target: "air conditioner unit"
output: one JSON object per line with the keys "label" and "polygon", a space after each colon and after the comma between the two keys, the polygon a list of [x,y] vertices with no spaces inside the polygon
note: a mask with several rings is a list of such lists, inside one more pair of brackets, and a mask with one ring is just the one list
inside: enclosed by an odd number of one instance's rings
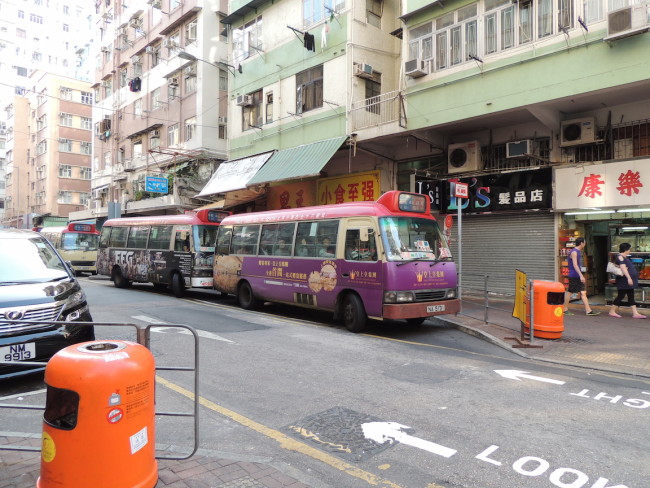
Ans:
{"label": "air conditioner unit", "polygon": [[161,0],[149,0],[147,3],[153,8],[160,9],[162,8],[161,4]]}
{"label": "air conditioner unit", "polygon": [[108,12],[102,14],[102,19],[105,21],[111,21],[113,18],[112,14]]}
{"label": "air conditioner unit", "polygon": [[253,105],[253,100],[252,96],[248,95],[238,95],[236,101],[236,105],[244,107]]}
{"label": "air conditioner unit", "polygon": [[221,116],[217,118],[219,123],[223,123],[223,124],[227,123],[227,117],[225,116]]}
{"label": "air conditioner unit", "polygon": [[187,76],[195,76],[196,74],[196,68],[193,66],[189,66],[184,68],[184,74]]}
{"label": "air conditioner unit", "polygon": [[355,65],[355,71],[354,75],[361,78],[371,79],[373,74],[373,69],[371,65],[367,64],[363,63],[365,64],[359,64]]}
{"label": "air conditioner unit", "polygon": [[506,143],[506,158],[519,158],[531,155],[533,154],[533,140],[520,140],[522,141],[510,142]]}
{"label": "air conditioner unit", "polygon": [[146,53],[151,54],[155,51],[154,50],[153,46],[146,46],[145,51]]}
{"label": "air conditioner unit", "polygon": [[589,117],[578,119],[565,121],[561,122],[560,145],[561,147],[565,147],[593,143],[596,139],[596,126],[594,117]]}
{"label": "air conditioner unit", "polygon": [[129,26],[136,29],[140,29],[142,26],[142,19],[138,18],[134,18],[129,21]]}
{"label": "air conditioner unit", "polygon": [[482,163],[480,145],[478,141],[472,141],[463,143],[454,144],[448,145],[448,173],[450,174],[477,171],[482,169]]}
{"label": "air conditioner unit", "polygon": [[419,58],[411,60],[405,62],[405,74],[410,77],[415,78],[421,77],[429,74],[428,62]]}
{"label": "air conditioner unit", "polygon": [[172,77],[171,79],[170,77],[168,83],[170,87],[178,87],[179,83],[178,78]]}
{"label": "air conditioner unit", "polygon": [[104,46],[100,49],[102,53],[109,53],[111,52],[111,48],[107,46]]}
{"label": "air conditioner unit", "polygon": [[131,60],[132,64],[140,64],[142,61],[141,56],[137,55],[135,55],[131,57]]}
{"label": "air conditioner unit", "polygon": [[631,36],[648,30],[650,26],[650,17],[647,4],[644,2],[637,4],[628,6],[608,13],[608,35],[603,39],[607,41]]}
{"label": "air conditioner unit", "polygon": [[164,40],[163,45],[164,47],[172,49],[178,47],[178,46],[176,42],[173,38],[168,38]]}
{"label": "air conditioner unit", "polygon": [[151,139],[152,138],[156,138],[160,137],[160,131],[158,130],[152,130],[150,134]]}

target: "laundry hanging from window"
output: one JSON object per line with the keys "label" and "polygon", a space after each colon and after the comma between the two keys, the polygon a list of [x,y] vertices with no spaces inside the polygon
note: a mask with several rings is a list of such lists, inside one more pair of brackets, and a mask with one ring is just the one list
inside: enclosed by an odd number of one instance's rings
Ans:
{"label": "laundry hanging from window", "polygon": [[137,77],[128,82],[128,85],[131,92],[137,92],[141,90],[141,78]]}
{"label": "laundry hanging from window", "polygon": [[315,52],[315,36],[306,32],[304,34],[304,47],[309,51]]}

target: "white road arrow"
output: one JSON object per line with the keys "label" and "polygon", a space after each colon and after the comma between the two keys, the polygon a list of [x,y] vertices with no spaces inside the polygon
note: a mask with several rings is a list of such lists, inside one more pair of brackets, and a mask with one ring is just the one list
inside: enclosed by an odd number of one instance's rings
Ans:
{"label": "white road arrow", "polygon": [[403,431],[403,429],[410,429],[410,427],[394,422],[371,422],[362,424],[362,429],[365,437],[374,441],[380,444],[398,442],[431,452],[432,453],[448,458],[454,455],[457,451],[438,444],[415,437]]}
{"label": "white road arrow", "polygon": [[560,385],[566,384],[564,381],[556,380],[532,375],[528,373],[523,371],[513,370],[495,370],[495,372],[505,378],[512,379],[519,381],[523,378],[529,379],[537,381]]}

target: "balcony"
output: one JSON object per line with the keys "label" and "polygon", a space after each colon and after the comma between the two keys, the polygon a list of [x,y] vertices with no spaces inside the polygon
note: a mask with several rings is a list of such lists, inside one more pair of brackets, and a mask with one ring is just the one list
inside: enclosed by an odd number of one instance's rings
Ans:
{"label": "balcony", "polygon": [[397,90],[352,103],[350,115],[351,132],[391,124],[398,122],[401,127],[405,127],[406,123],[406,118],[403,112],[403,94]]}

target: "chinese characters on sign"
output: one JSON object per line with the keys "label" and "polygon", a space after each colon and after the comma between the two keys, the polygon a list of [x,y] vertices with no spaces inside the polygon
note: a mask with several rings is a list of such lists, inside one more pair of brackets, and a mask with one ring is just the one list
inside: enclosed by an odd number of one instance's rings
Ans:
{"label": "chinese characters on sign", "polygon": [[329,178],[319,179],[317,191],[318,205],[335,204],[346,202],[365,201],[374,201],[378,199],[380,195],[380,171],[367,172]]}
{"label": "chinese characters on sign", "polygon": [[647,188],[650,182],[650,160],[646,159],[579,167],[561,168],[556,170],[556,209],[561,210],[583,208],[606,207],[631,207],[637,205],[650,205],[650,192]]}
{"label": "chinese characters on sign", "polygon": [[294,208],[298,208],[316,205],[315,192],[316,194],[316,181],[304,181],[302,182],[290,183],[269,187],[267,195],[267,209],[272,210]]}

